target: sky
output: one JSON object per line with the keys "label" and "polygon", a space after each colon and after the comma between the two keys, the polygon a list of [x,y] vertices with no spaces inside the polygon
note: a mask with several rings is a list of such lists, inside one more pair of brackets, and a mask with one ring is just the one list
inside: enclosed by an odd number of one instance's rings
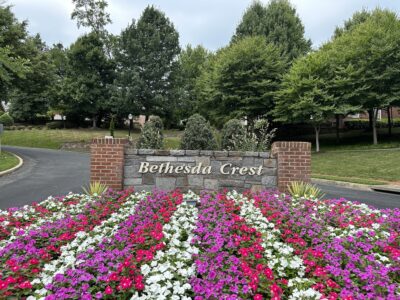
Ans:
{"label": "sky", "polygon": [[[138,19],[146,6],[152,5],[165,12],[175,26],[180,35],[180,42],[183,47],[188,44],[195,45],[202,45],[210,50],[216,50],[228,44],[246,8],[251,4],[253,0],[155,0],[151,1],[145,0],[108,0],[109,5],[108,10],[114,23],[107,27],[111,33],[118,34],[134,19]],[[353,13],[364,8],[371,9],[378,7],[391,9],[400,14],[400,0],[291,0],[304,24],[306,37],[312,40],[314,48],[316,48],[331,37],[335,27],[351,17]],[[78,30],[75,22],[70,17],[73,7],[71,0],[7,0],[7,4],[14,5],[13,10],[19,20],[29,20],[28,30],[32,34],[40,33],[43,39],[50,45],[61,42],[68,47],[84,30]],[[268,0],[261,1],[267,4]]]}

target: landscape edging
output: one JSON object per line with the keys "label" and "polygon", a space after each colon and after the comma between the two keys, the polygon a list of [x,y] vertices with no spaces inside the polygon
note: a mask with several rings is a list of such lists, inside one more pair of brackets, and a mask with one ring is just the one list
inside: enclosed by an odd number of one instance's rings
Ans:
{"label": "landscape edging", "polygon": [[311,178],[311,182],[314,184],[327,184],[334,185],[351,189],[362,190],[368,191],[372,191],[371,186],[369,185],[360,184],[347,182],[343,181],[338,181],[323,179],[315,178]]}

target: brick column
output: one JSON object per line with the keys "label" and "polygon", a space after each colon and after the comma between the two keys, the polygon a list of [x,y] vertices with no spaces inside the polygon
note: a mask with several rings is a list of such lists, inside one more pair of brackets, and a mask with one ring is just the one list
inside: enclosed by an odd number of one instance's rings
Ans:
{"label": "brick column", "polygon": [[124,145],[129,141],[126,139],[114,139],[96,138],[92,140],[91,149],[91,167],[90,182],[100,182],[107,185],[110,188],[118,190],[123,190],[124,152]]}
{"label": "brick column", "polygon": [[277,158],[277,172],[278,180],[277,185],[279,190],[283,192],[287,191],[287,187],[289,183],[295,181],[310,182],[311,176],[311,143],[303,142],[275,142],[272,146],[271,152],[273,156]]}

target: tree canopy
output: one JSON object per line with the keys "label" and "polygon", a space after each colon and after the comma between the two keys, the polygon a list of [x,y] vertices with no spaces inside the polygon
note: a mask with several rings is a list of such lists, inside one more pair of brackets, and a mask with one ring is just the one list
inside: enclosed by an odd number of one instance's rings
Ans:
{"label": "tree canopy", "polygon": [[213,122],[220,126],[230,119],[237,118],[247,118],[251,124],[256,118],[270,113],[274,106],[274,96],[279,87],[282,75],[286,66],[286,61],[281,55],[279,49],[275,46],[271,44],[267,44],[265,38],[261,36],[253,36],[244,38],[219,51],[214,59],[211,60],[211,64],[208,69],[199,79],[199,87],[203,96],[203,103],[204,111],[208,113]]}
{"label": "tree canopy", "polygon": [[[364,21],[351,28],[340,33],[317,51],[295,62],[289,72],[284,78],[282,88],[279,92],[275,113],[277,120],[286,122],[295,121],[312,122],[317,130],[320,123],[326,120],[334,114],[346,114],[359,110],[375,110],[374,122],[376,122],[378,108],[383,108],[388,106],[399,98],[400,76],[400,23],[395,13],[385,10],[377,9]],[[376,125],[374,127],[374,143],[377,143]]]}
{"label": "tree canopy", "polygon": [[114,97],[121,108],[127,113],[143,113],[148,116],[152,114],[162,116],[170,116],[175,106],[174,83],[176,79],[178,66],[177,57],[180,52],[179,40],[179,36],[172,23],[165,15],[164,13],[152,6],[148,6],[144,11],[137,23],[133,22],[121,33],[116,50],[115,55],[117,63],[118,76],[114,88]]}
{"label": "tree canopy", "polygon": [[75,7],[71,15],[71,19],[76,19],[78,28],[82,26],[85,27],[91,28],[92,31],[98,33],[105,33],[105,26],[111,22],[110,14],[105,11],[108,5],[107,1],[103,0],[72,0]]}
{"label": "tree canopy", "polygon": [[25,44],[27,37],[26,22],[19,22],[15,17],[11,10],[10,6],[0,6],[0,100],[7,100],[7,93],[13,84],[19,79],[23,79],[28,70]]}
{"label": "tree canopy", "polygon": [[282,52],[288,57],[290,62],[300,56],[304,55],[311,50],[311,40],[304,38],[304,26],[295,9],[288,0],[271,0],[266,7],[261,2],[256,1],[248,8],[244,14],[241,22],[238,26],[235,34],[232,40],[235,41],[244,37],[249,36],[261,35],[265,37],[267,43],[271,43],[280,48]]}
{"label": "tree canopy", "polygon": [[114,66],[113,61],[110,61],[104,52],[104,44],[98,35],[94,33],[89,33],[79,38],[71,47],[68,52],[69,67],[67,72],[66,85],[66,91],[70,96],[68,105],[70,114],[79,115],[86,117],[93,117],[93,127],[97,126],[96,122],[102,114],[110,109],[110,90],[109,85],[113,83],[114,77]]}
{"label": "tree canopy", "polygon": [[203,47],[201,46],[193,47],[189,45],[180,53],[178,62],[179,66],[178,81],[177,88],[178,97],[177,109],[175,112],[177,119],[186,119],[197,112],[199,109],[200,100],[197,95],[196,88],[196,82],[201,75],[206,64],[212,54]]}

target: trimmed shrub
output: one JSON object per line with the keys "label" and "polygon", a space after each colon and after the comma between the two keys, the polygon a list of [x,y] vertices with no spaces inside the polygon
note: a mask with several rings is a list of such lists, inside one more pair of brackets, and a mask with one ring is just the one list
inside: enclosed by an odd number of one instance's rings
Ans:
{"label": "trimmed shrub", "polygon": [[61,120],[59,121],[53,121],[46,124],[47,129],[64,129],[64,122],[65,122],[65,128],[72,129],[70,128],[75,128],[75,124],[68,121],[62,121]]}
{"label": "trimmed shrub", "polygon": [[[345,127],[350,130],[355,129],[365,129],[365,130],[369,129],[369,120],[360,119],[358,120],[351,120],[345,121]],[[383,119],[381,120],[376,122],[376,127],[379,128],[388,128],[388,123],[387,119]],[[400,127],[400,119],[395,117],[392,121],[393,127]]]}
{"label": "trimmed shrub", "polygon": [[14,123],[14,119],[7,113],[5,113],[0,116],[0,123],[4,125],[5,126],[12,126]]}
{"label": "trimmed shrub", "polygon": [[210,125],[202,116],[198,114],[194,114],[188,119],[184,133],[181,142],[181,149],[192,150],[213,150],[217,149],[217,144]]}
{"label": "trimmed shrub", "polygon": [[162,123],[161,121],[161,125],[158,121],[154,121],[150,120],[143,126],[137,145],[137,149],[162,149],[163,147],[163,136],[161,128],[163,127]]}
{"label": "trimmed shrub", "polygon": [[225,123],[221,132],[221,146],[222,150],[237,150],[234,141],[237,139],[244,139],[246,136],[246,130],[240,120],[234,119],[232,119]]}
{"label": "trimmed shrub", "polygon": [[149,121],[150,122],[154,123],[155,127],[159,129],[162,133],[162,130],[164,130],[164,127],[162,119],[158,116],[150,116]]}
{"label": "trimmed shrub", "polygon": [[60,129],[64,128],[64,126],[62,122],[63,121],[52,121],[54,122],[50,122],[46,124],[47,128],[50,129]]}
{"label": "trimmed shrub", "polygon": [[110,132],[110,136],[114,137],[115,125],[114,115],[113,117],[112,115],[109,127]]}

